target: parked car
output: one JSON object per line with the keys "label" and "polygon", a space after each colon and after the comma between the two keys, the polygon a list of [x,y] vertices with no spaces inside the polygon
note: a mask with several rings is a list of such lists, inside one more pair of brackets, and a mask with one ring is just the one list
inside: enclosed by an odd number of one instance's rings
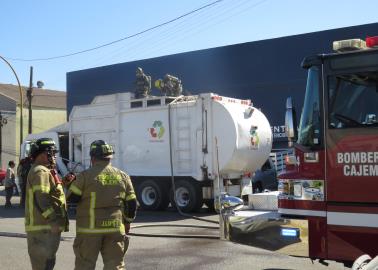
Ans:
{"label": "parked car", "polygon": [[0,186],[4,185],[4,180],[6,176],[6,170],[2,169],[0,169]]}
{"label": "parked car", "polygon": [[273,190],[277,190],[278,185],[277,174],[273,161],[272,161],[270,157],[263,165],[260,170],[257,170],[254,174],[252,178],[253,193],[258,193],[262,192],[267,189],[268,190],[272,191]]}

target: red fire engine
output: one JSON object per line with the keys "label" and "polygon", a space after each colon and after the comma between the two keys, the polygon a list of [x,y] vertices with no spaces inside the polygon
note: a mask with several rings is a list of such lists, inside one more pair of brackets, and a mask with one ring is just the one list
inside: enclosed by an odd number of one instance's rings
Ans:
{"label": "red fire engine", "polygon": [[[293,255],[307,256],[313,259],[353,262],[362,255],[367,254],[373,258],[378,255],[378,37],[370,37],[364,41],[355,39],[333,42],[335,53],[318,55],[305,58],[302,65],[308,72],[308,76],[304,104],[298,131],[296,133],[295,111],[289,98],[287,103],[286,126],[288,137],[294,141],[294,156],[289,157],[287,171],[279,176],[278,206],[278,211],[261,211],[248,219],[241,221],[240,214],[229,218],[231,229],[247,229],[251,236],[249,244]],[[267,194],[264,200],[271,200]],[[255,196],[255,202],[261,197]]]}
{"label": "red fire engine", "polygon": [[[334,42],[334,50],[342,52],[305,58],[301,66],[309,70],[303,110],[300,121],[297,141],[294,146],[296,156],[294,166],[280,177],[280,188],[281,194],[278,201],[278,212],[282,215],[294,215],[308,219],[309,247],[309,257],[347,261],[352,261],[365,253],[373,257],[378,255],[378,48],[378,37],[371,37],[365,41],[357,40],[347,40]],[[287,118],[288,132],[294,135],[293,118],[288,105]]]}

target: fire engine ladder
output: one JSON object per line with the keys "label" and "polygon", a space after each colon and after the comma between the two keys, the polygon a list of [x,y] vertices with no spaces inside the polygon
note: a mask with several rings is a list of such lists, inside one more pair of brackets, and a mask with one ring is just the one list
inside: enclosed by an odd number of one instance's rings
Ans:
{"label": "fire engine ladder", "polygon": [[191,126],[190,109],[189,105],[184,107],[179,107],[175,109],[176,115],[176,143],[175,141],[176,147],[175,152],[176,160],[177,164],[175,169],[176,173],[182,174],[191,173],[192,171],[192,158],[191,135]]}

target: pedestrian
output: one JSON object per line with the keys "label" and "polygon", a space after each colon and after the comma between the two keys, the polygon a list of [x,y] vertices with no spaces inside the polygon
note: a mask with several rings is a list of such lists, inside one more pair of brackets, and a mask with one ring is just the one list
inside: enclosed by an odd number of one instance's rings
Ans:
{"label": "pedestrian", "polygon": [[27,235],[27,240],[28,250],[33,270],[50,270],[54,268],[56,259],[56,255],[60,242],[61,231],[68,231],[68,220],[66,208],[66,203],[61,180],[58,177],[55,170],[55,155],[57,151],[55,143],[51,138],[41,138],[31,144],[31,155],[33,159],[33,163],[27,178],[26,189],[25,220],[25,227]]}
{"label": "pedestrian", "polygon": [[27,176],[31,167],[32,163],[32,159],[31,157],[27,157],[22,159],[21,159],[17,168],[17,177],[18,175],[21,196],[20,201],[20,207],[24,208],[25,206],[25,200],[26,194],[25,192],[26,190]]}
{"label": "pedestrian", "polygon": [[8,163],[8,167],[6,172],[6,176],[4,184],[6,195],[6,200],[5,207],[8,208],[12,207],[11,200],[11,199],[13,195],[15,186],[16,186],[15,181],[15,176],[14,169],[15,165],[14,161],[9,161]]}
{"label": "pedestrian", "polygon": [[127,234],[130,229],[130,224],[135,218],[137,202],[135,193],[129,176],[124,172],[112,166],[110,161],[114,154],[113,147],[102,140],[96,140],[90,145],[91,168],[82,172],[75,177],[67,177],[69,181],[73,180],[70,185],[67,196],[67,200],[77,203],[76,228],[76,236],[73,247],[76,258],[75,263],[75,270],[90,270],[95,269],[98,254],[101,253],[104,264],[104,269],[125,269],[124,257],[128,248],[129,240]]}

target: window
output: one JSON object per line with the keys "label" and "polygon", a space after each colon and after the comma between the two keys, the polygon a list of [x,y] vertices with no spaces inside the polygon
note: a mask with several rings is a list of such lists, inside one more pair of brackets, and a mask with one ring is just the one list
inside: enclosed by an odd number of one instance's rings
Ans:
{"label": "window", "polygon": [[378,72],[366,72],[362,73],[345,74],[328,77],[328,87],[329,103],[328,107],[329,119],[329,128],[333,129],[350,128],[361,128],[365,127],[378,126]]}
{"label": "window", "polygon": [[143,101],[135,101],[131,102],[131,108],[138,108],[143,107]]}
{"label": "window", "polygon": [[147,107],[154,106],[162,105],[161,104],[161,100],[159,99],[155,99],[151,100],[147,100]]}
{"label": "window", "polygon": [[315,146],[320,144],[320,110],[319,87],[319,68],[316,66],[314,66],[309,69],[305,96],[304,105],[299,126],[298,137],[298,143],[304,146],[311,147]]}

